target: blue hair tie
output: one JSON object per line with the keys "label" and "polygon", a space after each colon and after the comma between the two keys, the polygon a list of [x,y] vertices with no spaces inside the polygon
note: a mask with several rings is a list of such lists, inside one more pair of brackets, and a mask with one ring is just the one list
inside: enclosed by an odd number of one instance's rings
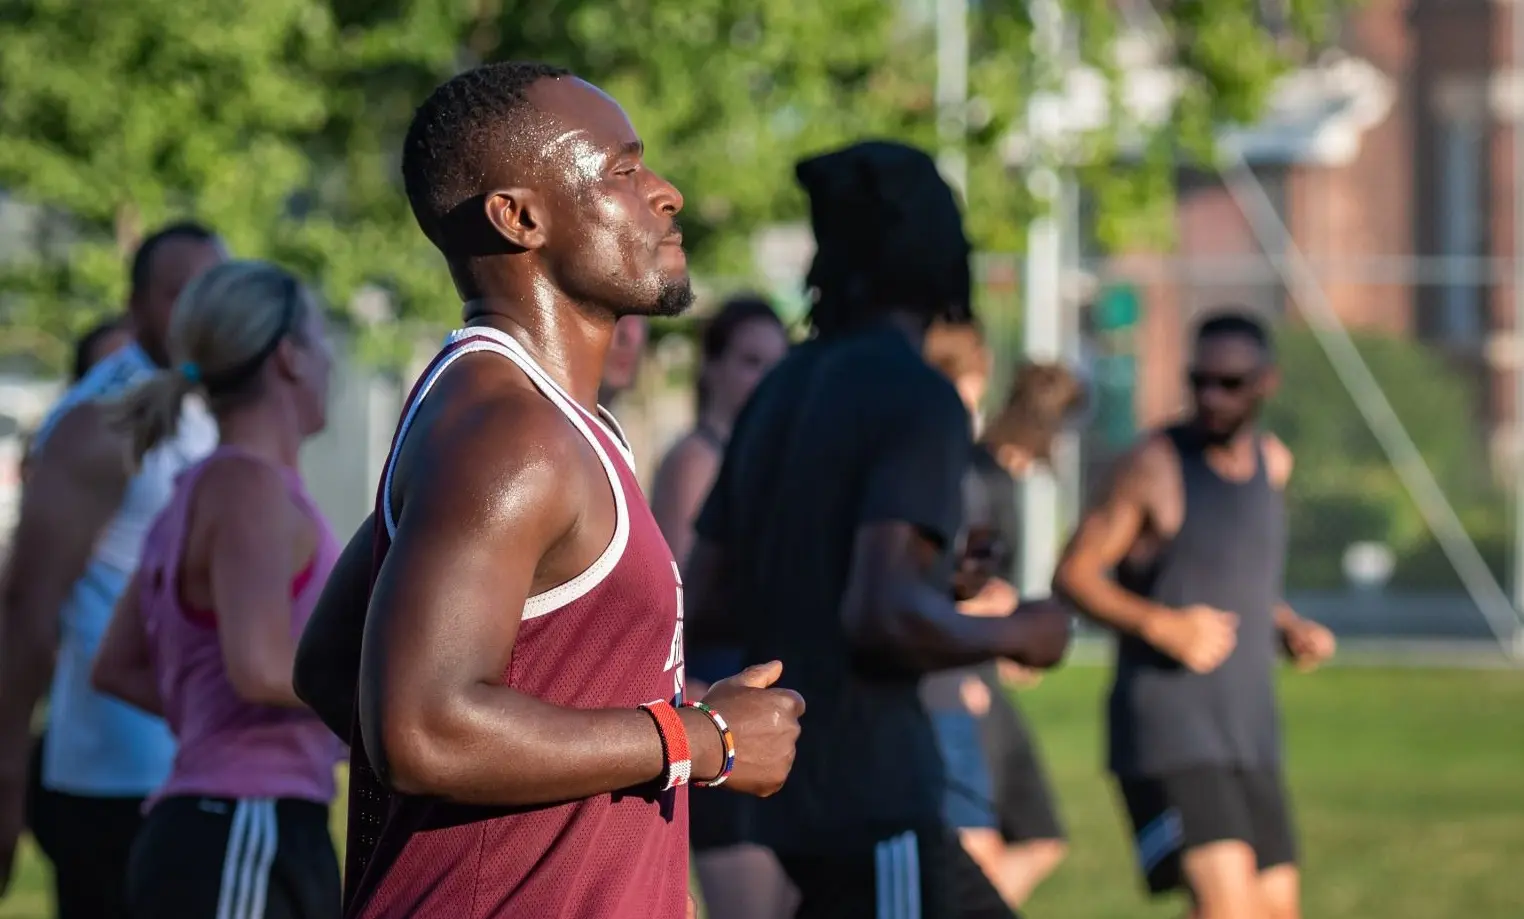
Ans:
{"label": "blue hair tie", "polygon": [[180,365],[179,370],[180,374],[190,383],[195,384],[201,382],[201,375],[198,366],[193,362],[185,362]]}

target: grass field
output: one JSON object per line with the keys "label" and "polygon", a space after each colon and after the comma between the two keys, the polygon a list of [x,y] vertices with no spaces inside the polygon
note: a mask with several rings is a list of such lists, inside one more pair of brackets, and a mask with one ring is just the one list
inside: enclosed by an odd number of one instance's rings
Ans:
{"label": "grass field", "polygon": [[[1501,919],[1524,916],[1524,884],[1507,880],[1524,860],[1524,672],[1335,669],[1309,676],[1288,676],[1281,682],[1290,746],[1290,778],[1305,855],[1305,914],[1312,919],[1433,919],[1438,916]],[[1147,905],[1139,894],[1112,791],[1099,769],[1099,715],[1105,673],[1096,667],[1075,667],[1058,673],[1021,697],[1045,751],[1071,837],[1071,858],[1031,903],[1026,913],[1039,919],[1175,919],[1182,911],[1170,903]],[[45,869],[28,851],[15,891],[0,906],[0,919],[48,919]]]}

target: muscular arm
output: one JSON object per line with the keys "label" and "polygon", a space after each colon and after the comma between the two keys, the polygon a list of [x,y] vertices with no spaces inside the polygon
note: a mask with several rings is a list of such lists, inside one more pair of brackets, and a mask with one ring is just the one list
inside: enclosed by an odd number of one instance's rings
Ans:
{"label": "muscular arm", "polygon": [[57,649],[60,611],[86,567],[97,538],[122,502],[128,479],[125,441],[111,429],[100,406],[86,403],[68,412],[43,444],[31,466],[6,574],[0,608],[0,752],[0,773],[25,770],[33,708],[51,680]]}
{"label": "muscular arm", "polygon": [[298,643],[293,677],[294,691],[342,741],[349,742],[352,731],[363,635],[370,594],[374,545],[374,518],[372,514],[360,525],[344,549],[325,585],[316,608]]}
{"label": "muscular arm", "polygon": [[213,607],[217,620],[222,655],[230,684],[239,695],[251,703],[284,707],[302,707],[291,686],[296,640],[292,632],[292,560],[289,491],[278,470],[250,458],[227,458],[207,470],[198,486],[197,502],[201,511],[216,515],[210,536],[209,573]]}
{"label": "muscular arm", "polygon": [[[664,764],[660,738],[649,715],[637,709],[577,710],[554,706],[500,684],[521,622],[516,612],[534,591],[536,571],[545,559],[579,524],[585,496],[567,482],[567,470],[583,465],[582,446],[548,402],[514,391],[481,406],[458,408],[458,420],[421,431],[404,489],[398,529],[378,576],[366,621],[359,682],[359,726],[379,775],[398,790],[469,803],[519,805],[578,799],[647,783],[661,776]],[[719,771],[718,735],[700,720],[689,721],[698,775]]]}
{"label": "muscular arm", "polygon": [[1053,584],[1055,593],[1064,596],[1090,618],[1125,633],[1146,637],[1151,621],[1172,611],[1121,587],[1110,575],[1143,534],[1154,493],[1168,482],[1173,458],[1166,441],[1155,437],[1124,457],[1108,489],[1085,515],[1058,563]]}
{"label": "muscular arm", "polygon": [[867,471],[841,613],[844,634],[860,649],[920,672],[972,664],[998,656],[1022,659],[1028,655],[1026,616],[971,617],[959,614],[949,583],[934,584],[927,574],[959,529],[963,500],[962,482],[973,456],[967,414],[954,395],[949,400],[927,392],[919,404],[906,404],[884,428]]}
{"label": "muscular arm", "polygon": [[716,476],[720,459],[716,452],[690,437],[672,449],[658,470],[652,490],[651,509],[673,555],[681,564],[688,559],[694,543],[694,522]]}
{"label": "muscular arm", "polygon": [[881,522],[866,525],[858,531],[853,548],[850,579],[842,610],[844,631],[861,649],[887,657],[908,668],[925,672],[981,662],[999,656],[1020,660],[1027,656],[1025,616],[1016,614],[991,617],[962,615],[949,591],[932,586],[923,575],[928,561],[938,550],[914,526],[903,522]]}
{"label": "muscular arm", "polygon": [[97,691],[114,697],[156,716],[163,716],[157,682],[139,605],[139,581],[136,574],[119,600],[104,636],[92,668],[92,684]]}

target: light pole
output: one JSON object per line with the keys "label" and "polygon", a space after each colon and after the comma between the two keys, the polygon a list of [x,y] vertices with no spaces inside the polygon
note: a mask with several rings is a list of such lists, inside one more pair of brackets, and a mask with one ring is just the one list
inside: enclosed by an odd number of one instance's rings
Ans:
{"label": "light pole", "polygon": [[937,71],[936,90],[939,147],[938,160],[943,176],[966,201],[967,189],[967,168],[965,146],[967,122],[968,69],[967,0],[936,0],[935,26]]}

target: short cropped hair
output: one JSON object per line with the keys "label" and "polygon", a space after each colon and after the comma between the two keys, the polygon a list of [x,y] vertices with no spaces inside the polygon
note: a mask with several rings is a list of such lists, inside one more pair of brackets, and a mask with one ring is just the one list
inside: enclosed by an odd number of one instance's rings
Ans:
{"label": "short cropped hair", "polygon": [[1247,310],[1239,308],[1226,308],[1214,311],[1198,324],[1194,340],[1199,344],[1209,339],[1228,336],[1239,336],[1251,340],[1268,354],[1273,352],[1271,336],[1265,324],[1256,316]]}
{"label": "short cropped hair", "polygon": [[402,168],[405,190],[415,218],[426,236],[443,251],[448,247],[443,229],[449,215],[461,204],[484,191],[482,165],[487,159],[502,155],[503,149],[523,131],[528,89],[540,80],[568,75],[567,69],[539,62],[502,62],[477,67],[458,75],[437,87],[415,112],[403,143]]}
{"label": "short cropped hair", "polygon": [[140,293],[146,288],[151,279],[154,256],[163,245],[177,239],[183,239],[195,242],[210,242],[216,239],[216,234],[205,225],[192,221],[180,221],[163,226],[144,238],[134,253],[130,263],[129,277],[132,294]]}

